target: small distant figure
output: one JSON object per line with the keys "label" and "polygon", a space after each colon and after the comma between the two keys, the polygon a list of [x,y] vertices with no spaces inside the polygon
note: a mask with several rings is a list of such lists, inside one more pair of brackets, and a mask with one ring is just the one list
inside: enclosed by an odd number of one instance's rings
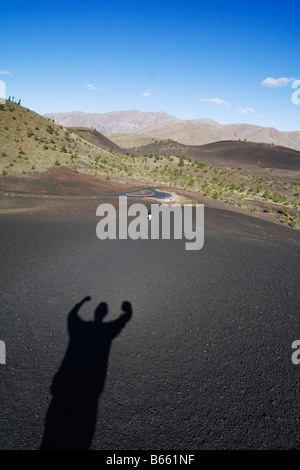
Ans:
{"label": "small distant figure", "polygon": [[148,220],[151,220],[152,216],[151,214],[151,210],[149,210],[148,213]]}
{"label": "small distant figure", "polygon": [[0,343],[0,364],[4,364],[5,366],[6,362],[6,346],[4,342],[4,341],[1,340]]}

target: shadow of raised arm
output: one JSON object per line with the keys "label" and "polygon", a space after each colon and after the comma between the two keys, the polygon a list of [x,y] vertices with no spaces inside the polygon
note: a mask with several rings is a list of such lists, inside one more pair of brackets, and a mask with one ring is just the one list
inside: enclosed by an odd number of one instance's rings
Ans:
{"label": "shadow of raised arm", "polygon": [[127,322],[131,319],[132,315],[132,307],[130,302],[126,301],[125,300],[122,304],[121,309],[122,307],[123,312],[118,319],[112,322],[113,330],[113,337],[117,336],[122,330],[125,326]]}
{"label": "shadow of raised arm", "polygon": [[91,300],[91,298],[90,296],[86,296],[86,297],[76,304],[75,305],[68,315],[68,328],[69,332],[77,323],[82,321],[81,320],[78,315],[79,310],[84,303]]}

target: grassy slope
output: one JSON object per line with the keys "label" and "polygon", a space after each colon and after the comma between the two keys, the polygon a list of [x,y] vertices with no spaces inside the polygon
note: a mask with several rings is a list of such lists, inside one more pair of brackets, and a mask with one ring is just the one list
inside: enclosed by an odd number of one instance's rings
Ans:
{"label": "grassy slope", "polygon": [[[108,148],[108,144],[100,147],[96,145],[95,136],[88,132],[84,132],[80,135],[52,122],[52,121],[14,103],[7,101],[5,105],[0,106],[0,177],[19,175],[28,175],[34,172],[43,172],[52,167],[63,165],[70,168],[74,171],[88,173],[107,179],[121,180],[134,175],[135,165],[130,156],[120,154]],[[84,139],[84,134],[91,142]]]}
{"label": "grassy slope", "polygon": [[14,103],[8,102],[0,110],[0,155],[1,173],[13,175],[27,174],[33,171],[38,171],[43,172],[49,168],[59,164],[63,164],[74,168],[77,163],[83,166],[88,166],[89,159],[99,152],[99,149],[92,148],[90,144],[62,127],[43,117]]}

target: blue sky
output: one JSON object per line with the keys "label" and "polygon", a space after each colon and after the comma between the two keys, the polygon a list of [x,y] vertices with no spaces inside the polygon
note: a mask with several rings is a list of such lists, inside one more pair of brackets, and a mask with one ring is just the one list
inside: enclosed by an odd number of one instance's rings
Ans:
{"label": "blue sky", "polygon": [[39,113],[75,111],[96,112],[102,113],[130,109],[145,111],[164,111],[183,119],[211,118],[225,124],[239,122],[275,127],[281,130],[300,130],[300,105],[292,103],[293,81],[300,78],[300,23],[300,6],[298,2],[251,1],[176,1],[162,0],[126,1],[112,0],[108,2],[34,1],[19,2],[12,0],[0,4],[0,79],[6,83],[6,94],[21,98],[23,105]]}

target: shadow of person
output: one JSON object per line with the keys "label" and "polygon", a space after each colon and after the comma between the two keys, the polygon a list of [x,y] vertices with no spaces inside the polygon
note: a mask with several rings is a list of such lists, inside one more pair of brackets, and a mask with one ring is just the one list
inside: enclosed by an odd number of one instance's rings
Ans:
{"label": "shadow of person", "polygon": [[99,397],[104,388],[110,349],[113,339],[120,333],[132,316],[132,310],[130,302],[123,302],[122,307],[123,313],[116,320],[109,322],[102,322],[108,312],[107,303],[100,303],[95,312],[95,320],[87,322],[81,319],[78,314],[83,302],[90,301],[91,297],[87,297],[73,307],[68,316],[69,345],[61,365],[53,380],[50,390],[53,396],[46,415],[44,434],[40,448],[42,450],[88,450],[91,446],[96,424]]}

